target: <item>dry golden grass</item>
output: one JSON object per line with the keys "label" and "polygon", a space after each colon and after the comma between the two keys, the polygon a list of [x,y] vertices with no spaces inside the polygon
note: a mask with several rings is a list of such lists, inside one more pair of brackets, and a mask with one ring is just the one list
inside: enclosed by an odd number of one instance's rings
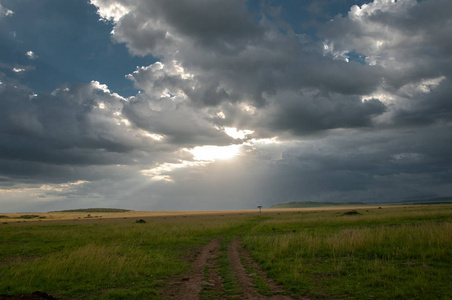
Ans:
{"label": "dry golden grass", "polygon": [[[39,212],[17,213],[1,213],[0,215],[5,216],[0,220],[3,222],[15,222],[19,221],[24,222],[36,221],[69,220],[92,219],[107,219],[130,218],[168,217],[179,216],[219,215],[250,214],[255,214],[259,213],[258,209],[248,209],[246,210],[223,210],[201,211],[138,211],[116,212]],[[338,211],[354,209],[371,209],[378,208],[378,206],[358,206],[342,207],[323,207],[301,208],[289,208],[267,209],[262,209],[262,215],[269,214],[289,212],[327,211]],[[24,215],[34,215],[39,216],[34,218],[23,218]]]}

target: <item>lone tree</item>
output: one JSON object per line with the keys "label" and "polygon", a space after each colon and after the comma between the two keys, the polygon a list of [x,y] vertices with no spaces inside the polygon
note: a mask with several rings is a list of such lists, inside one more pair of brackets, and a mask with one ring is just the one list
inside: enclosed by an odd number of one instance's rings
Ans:
{"label": "lone tree", "polygon": [[260,205],[258,206],[257,206],[259,210],[260,214],[261,212],[262,206]]}

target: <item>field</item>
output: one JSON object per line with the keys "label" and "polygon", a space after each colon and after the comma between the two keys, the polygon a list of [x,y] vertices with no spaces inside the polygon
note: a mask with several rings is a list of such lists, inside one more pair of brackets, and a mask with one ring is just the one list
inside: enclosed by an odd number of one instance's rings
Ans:
{"label": "field", "polygon": [[452,299],[452,205],[415,205],[417,206],[298,209],[282,209],[254,211],[196,212],[76,212],[13,214],[0,214],[0,294],[5,300],[10,295],[30,294],[36,291],[45,292],[59,299],[290,299]]}

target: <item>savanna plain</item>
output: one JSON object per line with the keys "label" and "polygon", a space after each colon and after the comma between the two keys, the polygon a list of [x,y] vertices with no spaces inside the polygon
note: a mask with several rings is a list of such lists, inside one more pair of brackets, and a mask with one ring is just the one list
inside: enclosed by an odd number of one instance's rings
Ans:
{"label": "savanna plain", "polygon": [[[420,205],[371,207],[267,210],[255,211],[147,213],[143,212],[103,212],[87,213],[75,212],[22,215],[4,214],[0,216],[0,295],[20,295],[41,291],[60,299],[186,299],[234,299],[287,297],[283,299],[452,299],[452,204],[438,205]],[[184,289],[187,282],[195,282],[193,272],[197,267],[200,271],[199,288]],[[249,284],[233,264],[238,260]],[[199,258],[206,256],[199,266]]]}

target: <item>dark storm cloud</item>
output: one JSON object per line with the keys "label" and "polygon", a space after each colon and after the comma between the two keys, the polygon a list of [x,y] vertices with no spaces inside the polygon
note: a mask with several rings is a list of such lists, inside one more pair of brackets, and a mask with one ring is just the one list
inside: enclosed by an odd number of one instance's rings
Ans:
{"label": "dark storm cloud", "polygon": [[418,93],[415,97],[403,99],[404,104],[394,109],[394,113],[392,120],[396,126],[424,126],[434,124],[449,124],[452,120],[452,104],[451,100],[452,94],[452,83],[450,79],[447,79],[443,79],[440,84],[431,91],[427,93]]}
{"label": "dark storm cloud", "polygon": [[372,118],[386,111],[386,107],[381,101],[374,99],[362,102],[360,98],[355,96],[347,96],[334,94],[325,96],[308,90],[306,93],[302,92],[298,94],[285,93],[277,97],[278,99],[278,106],[269,111],[270,126],[278,130],[289,131],[295,134],[303,134],[338,128],[368,127],[372,125]]}
{"label": "dark storm cloud", "polygon": [[[2,85],[1,92],[1,106],[2,132],[5,136],[32,138],[39,139],[43,146],[48,143],[50,149],[69,149],[74,147],[87,148],[102,148],[112,152],[125,152],[130,151],[138,145],[127,139],[123,125],[123,132],[114,130],[116,126],[120,127],[110,115],[116,111],[121,111],[121,99],[98,90],[91,84],[80,84],[67,88],[56,89],[52,94],[33,95],[26,91],[7,85]],[[103,110],[98,107],[101,102],[110,109]]]}
{"label": "dark storm cloud", "polygon": [[448,133],[450,126],[444,128],[440,127],[397,131],[375,132],[371,131],[357,132],[337,132],[334,137],[306,141],[297,143],[285,151],[281,159],[272,164],[272,172],[264,172],[261,181],[262,193],[261,197],[269,204],[274,203],[277,198],[278,202],[293,201],[353,201],[357,199],[361,201],[386,201],[410,198],[432,197],[450,193],[452,190],[449,183],[452,178],[451,167],[451,137]]}
{"label": "dark storm cloud", "polygon": [[176,3],[165,1],[155,1],[161,5],[156,6],[154,5],[150,6],[152,10],[157,10],[157,13],[165,14],[165,19],[179,32],[195,39],[195,44],[201,44],[201,46],[214,46],[216,51],[234,53],[241,48],[235,49],[235,48],[251,41],[255,38],[262,34],[262,29],[252,25],[254,21],[252,17],[247,11],[247,7],[243,1],[213,1],[198,0],[194,1],[180,1]]}
{"label": "dark storm cloud", "polygon": [[241,1],[206,1],[202,0],[192,1],[179,1],[175,3],[157,0],[155,1],[139,1],[124,4],[133,6],[133,13],[129,13],[119,20],[115,28],[115,37],[118,41],[127,43],[132,52],[141,55],[152,53],[158,55],[165,55],[170,51],[177,51],[181,37],[190,39],[194,45],[211,48],[213,50],[233,54],[242,48],[243,42],[247,43],[255,36],[261,34],[261,30],[253,24],[253,20],[246,10],[245,2]]}
{"label": "dark storm cloud", "polygon": [[0,138],[1,142],[0,153],[2,159],[0,163],[2,174],[14,175],[19,177],[34,176],[62,178],[58,173],[66,169],[69,175],[64,178],[71,178],[71,166],[82,166],[118,164],[134,164],[133,160],[143,155],[137,153],[144,152],[159,152],[159,146],[155,142],[131,128],[121,120],[122,105],[124,101],[119,96],[110,94],[100,89],[97,83],[75,85],[69,88],[61,88],[56,90],[51,94],[33,95],[28,91],[6,84],[0,85]]}
{"label": "dark storm cloud", "polygon": [[[297,91],[302,88],[315,88],[321,92],[354,95],[370,93],[379,85],[381,68],[364,66],[357,63],[350,63],[334,60],[326,56],[318,48],[317,51],[305,50],[296,37],[282,37],[269,41],[264,40],[232,57],[226,57],[207,51],[203,54],[199,52],[195,53],[190,52],[186,53],[187,58],[183,60],[188,72],[193,71],[197,85],[195,89],[190,89],[185,92],[194,103],[208,105],[217,105],[223,101],[231,102],[250,101],[259,107],[273,101],[272,96],[280,90],[286,91],[290,90]],[[206,97],[205,90],[216,92]]]}
{"label": "dark storm cloud", "polygon": [[452,2],[445,0],[439,1],[422,1],[418,3],[411,1],[409,8],[403,12],[403,16],[396,14],[381,12],[376,12],[371,18],[372,21],[384,24],[398,29],[404,32],[408,35],[423,37],[418,49],[413,49],[416,51],[423,51],[422,45],[430,45],[438,49],[437,54],[448,56],[452,55],[452,42],[450,38],[452,31],[450,19],[450,14],[452,11]]}
{"label": "dark storm cloud", "polygon": [[[317,53],[317,55],[311,54],[302,58],[298,64],[289,68],[282,73],[284,77],[279,78],[283,88],[296,89],[302,87],[318,88],[320,92],[350,95],[360,95],[370,93],[379,85],[381,78],[381,68],[365,66],[355,62],[347,63],[349,62],[335,60],[330,57]],[[283,86],[285,82],[288,86]]]}
{"label": "dark storm cloud", "polygon": [[90,164],[77,164],[77,161],[73,164],[55,164],[51,162],[41,162],[17,159],[4,159],[0,160],[0,169],[4,179],[0,183],[0,188],[4,187],[8,187],[12,189],[18,189],[22,188],[27,184],[34,186],[44,184],[58,184],[70,182],[75,182],[79,180],[95,181],[104,180],[120,180],[127,176],[135,175],[136,171],[131,162],[127,162],[132,166],[130,168],[108,164],[103,164],[102,157],[100,154],[94,162]]}

